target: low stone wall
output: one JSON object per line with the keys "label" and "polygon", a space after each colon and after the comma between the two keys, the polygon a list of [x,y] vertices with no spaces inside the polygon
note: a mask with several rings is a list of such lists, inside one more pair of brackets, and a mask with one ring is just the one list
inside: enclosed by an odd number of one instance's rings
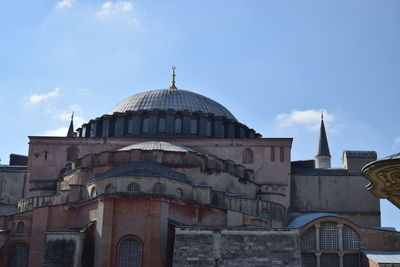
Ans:
{"label": "low stone wall", "polygon": [[298,230],[278,229],[268,230],[262,229],[232,228],[220,229],[198,228],[176,228],[175,237],[173,267],[200,266],[222,266],[237,267],[250,266],[254,267],[261,266],[301,266],[300,241]]}

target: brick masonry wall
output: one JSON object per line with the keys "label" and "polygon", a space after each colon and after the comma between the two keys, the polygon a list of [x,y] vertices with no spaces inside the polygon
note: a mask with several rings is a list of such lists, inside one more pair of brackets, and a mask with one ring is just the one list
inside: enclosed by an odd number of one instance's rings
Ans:
{"label": "brick masonry wall", "polygon": [[300,241],[298,230],[288,230],[276,229],[272,230],[254,229],[215,229],[193,228],[177,228],[175,235],[174,260],[173,267],[200,266],[216,266],[223,267],[228,266],[233,267],[238,266],[242,267],[247,266],[257,267],[266,266],[301,266]]}

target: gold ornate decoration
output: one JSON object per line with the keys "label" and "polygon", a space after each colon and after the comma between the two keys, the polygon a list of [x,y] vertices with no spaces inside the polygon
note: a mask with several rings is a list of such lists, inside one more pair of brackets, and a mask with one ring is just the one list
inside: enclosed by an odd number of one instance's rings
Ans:
{"label": "gold ornate decoration", "polygon": [[172,77],[171,86],[168,88],[173,89],[177,89],[177,87],[175,85],[175,71],[176,67],[174,66],[172,66]]}

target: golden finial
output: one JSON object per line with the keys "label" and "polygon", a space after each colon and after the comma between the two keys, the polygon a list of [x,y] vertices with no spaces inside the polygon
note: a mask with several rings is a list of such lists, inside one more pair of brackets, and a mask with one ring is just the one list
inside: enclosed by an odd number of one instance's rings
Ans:
{"label": "golden finial", "polygon": [[172,77],[171,86],[168,88],[173,89],[177,89],[177,87],[175,85],[175,71],[176,67],[174,66],[172,66]]}

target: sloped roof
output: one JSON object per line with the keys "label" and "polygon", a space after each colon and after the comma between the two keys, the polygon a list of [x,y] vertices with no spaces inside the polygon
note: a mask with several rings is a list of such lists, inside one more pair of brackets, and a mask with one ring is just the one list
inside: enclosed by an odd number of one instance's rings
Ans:
{"label": "sloped roof", "polygon": [[345,218],[336,214],[332,213],[311,213],[313,214],[308,214],[295,218],[288,226],[288,228],[301,228],[311,222],[317,219],[325,217],[335,217],[343,219],[345,219]]}
{"label": "sloped roof", "polygon": [[362,251],[362,252],[366,257],[370,259],[376,263],[381,264],[400,264],[400,251]]}

